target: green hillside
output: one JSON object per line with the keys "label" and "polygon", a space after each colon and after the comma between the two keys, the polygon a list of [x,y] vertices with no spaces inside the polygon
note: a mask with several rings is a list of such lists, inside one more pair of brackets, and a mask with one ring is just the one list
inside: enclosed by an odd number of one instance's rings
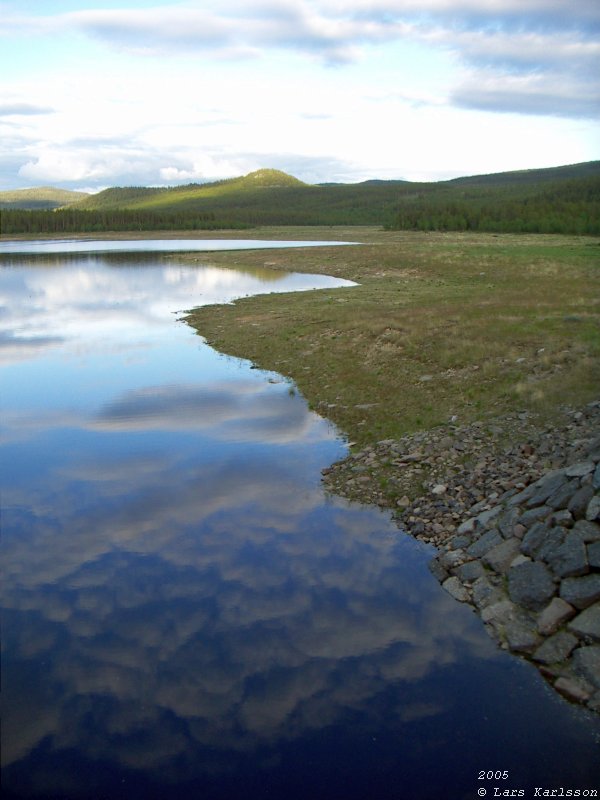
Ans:
{"label": "green hillside", "polygon": [[391,218],[384,222],[385,228],[399,230],[474,231],[525,233],[561,233],[595,235],[600,234],[600,162],[594,162],[594,169],[581,171],[582,177],[562,177],[546,173],[539,179],[523,173],[514,173],[448,182],[402,198]]}
{"label": "green hillside", "polygon": [[88,196],[86,193],[49,187],[36,187],[18,190],[0,191],[0,209],[25,209],[30,210],[53,209],[70,205],[79,201]]}
{"label": "green hillside", "polygon": [[446,182],[449,185],[483,185],[494,186],[510,184],[514,185],[537,184],[570,179],[582,179],[597,176],[600,171],[600,162],[594,161],[549,168],[514,171],[457,178]]}
{"label": "green hillside", "polygon": [[600,161],[559,167],[466,177],[443,182],[415,183],[399,180],[370,180],[355,184],[332,184],[308,185],[283,172],[265,169],[237,178],[210,183],[164,188],[135,187],[111,188],[54,212],[33,212],[5,211],[2,215],[3,233],[31,233],[80,231],[175,230],[236,228],[263,225],[381,225],[388,229],[589,234],[600,235]]}
{"label": "green hillside", "polygon": [[166,189],[139,189],[123,188],[109,189],[87,198],[73,207],[77,210],[124,210],[140,212],[171,213],[182,217],[189,214],[211,214],[215,220],[246,225],[279,224],[305,225],[324,224],[381,224],[387,215],[392,213],[399,198],[398,188],[420,186],[402,181],[368,181],[356,184],[309,185],[281,171],[264,169],[242,177],[206,184],[194,184]]}
{"label": "green hillside", "polygon": [[285,189],[296,189],[307,185],[296,178],[278,170],[262,169],[244,176],[205,184],[192,184],[169,188],[111,188],[94,195],[89,196],[77,204],[78,209],[96,210],[110,208],[122,208],[144,210],[177,211],[200,208],[207,203],[217,203],[222,206],[230,206],[234,198],[241,200],[250,197],[254,202],[265,197],[265,191],[270,192]]}

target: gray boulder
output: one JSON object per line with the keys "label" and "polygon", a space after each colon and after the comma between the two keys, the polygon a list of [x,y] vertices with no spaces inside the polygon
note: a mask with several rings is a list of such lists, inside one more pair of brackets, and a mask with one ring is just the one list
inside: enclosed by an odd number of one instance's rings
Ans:
{"label": "gray boulder", "polygon": [[590,543],[600,541],[600,525],[592,521],[582,520],[578,520],[573,527],[573,531],[578,532],[586,543]]}
{"label": "gray boulder", "polygon": [[575,671],[595,687],[600,688],[600,646],[596,645],[579,647],[573,654],[572,659]]}
{"label": "gray boulder", "polygon": [[546,560],[555,575],[562,578],[586,575],[589,571],[588,557],[585,544],[581,536],[574,531],[570,535],[566,536],[562,544],[556,548],[547,556]]}
{"label": "gray boulder", "polygon": [[594,688],[589,682],[582,679],[570,676],[562,676],[555,681],[554,686],[556,690],[570,701],[579,702],[584,702],[590,699],[594,693]]}
{"label": "gray boulder", "polygon": [[589,484],[581,487],[572,497],[567,506],[567,508],[576,520],[586,516],[587,508],[594,495],[593,487]]}
{"label": "gray boulder", "polygon": [[486,553],[498,544],[502,542],[503,540],[500,534],[497,530],[490,530],[483,534],[480,538],[467,548],[467,554],[476,558],[480,558]]}
{"label": "gray boulder", "polygon": [[600,570],[600,541],[598,541],[587,545],[587,555],[588,561],[590,568]]}
{"label": "gray boulder", "polygon": [[522,615],[515,618],[511,618],[507,620],[503,626],[507,643],[512,651],[530,653],[537,648],[541,640],[533,623]]}
{"label": "gray boulder", "polygon": [[453,597],[460,602],[466,602],[470,599],[468,592],[456,576],[452,576],[443,582],[442,587]]}
{"label": "gray boulder", "polygon": [[546,504],[548,506],[553,510],[566,509],[569,503],[569,502],[579,487],[579,479],[573,478],[566,484],[561,487],[547,499]]}
{"label": "gray boulder", "polygon": [[521,552],[526,555],[535,558],[538,551],[547,539],[551,530],[547,526],[540,522],[533,525],[527,532],[523,538],[521,545]]}
{"label": "gray boulder", "polygon": [[515,557],[519,554],[521,543],[519,539],[514,537],[502,541],[494,547],[483,556],[483,562],[497,572],[502,574],[506,573]]}
{"label": "gray boulder", "polygon": [[433,576],[441,583],[449,577],[447,572],[440,562],[437,557],[432,559],[428,564],[428,567]]}
{"label": "gray boulder", "polygon": [[582,477],[593,471],[595,467],[595,463],[590,460],[583,462],[579,462],[575,464],[569,466],[565,471],[565,475],[568,477]]}
{"label": "gray boulder", "polygon": [[555,664],[566,660],[570,654],[579,643],[578,638],[570,632],[560,631],[547,639],[536,650],[533,654],[532,659],[543,664]]}
{"label": "gray boulder", "polygon": [[514,527],[518,521],[521,513],[519,508],[513,507],[506,510],[498,520],[498,529],[504,538],[509,539],[514,535]]}
{"label": "gray boulder", "polygon": [[563,470],[543,478],[536,483],[536,490],[524,505],[528,508],[532,508],[541,505],[552,495],[569,482]]}
{"label": "gray boulder", "polygon": [[453,573],[458,577],[461,582],[466,583],[472,583],[485,574],[485,569],[479,560],[472,560],[453,569]]}
{"label": "gray boulder", "polygon": [[576,612],[575,608],[558,597],[554,597],[550,602],[547,607],[540,612],[537,623],[538,631],[544,635],[549,635],[553,633],[566,621],[571,619],[575,616]]}
{"label": "gray boulder", "polygon": [[586,520],[592,521],[596,520],[600,518],[600,494],[595,494],[597,495],[593,496],[588,505],[586,510],[585,515]]}
{"label": "gray boulder", "polygon": [[550,515],[553,509],[546,505],[542,505],[525,511],[519,519],[519,523],[528,529],[533,523],[544,519]]}
{"label": "gray boulder", "polygon": [[476,519],[477,526],[481,528],[486,528],[491,527],[490,523],[503,511],[502,506],[497,506],[495,507],[484,511],[477,516]]}
{"label": "gray boulder", "polygon": [[[556,587],[551,574],[548,569],[542,562],[534,561],[519,564],[510,568],[508,575],[508,589],[510,598],[515,603],[533,611],[538,611],[545,607],[556,592]],[[563,598],[568,602],[568,598]]]}
{"label": "gray boulder", "polygon": [[485,575],[475,580],[472,587],[473,597],[473,602],[480,611],[501,601],[504,596],[503,591],[493,585]]}
{"label": "gray boulder", "polygon": [[595,573],[580,577],[570,577],[563,579],[560,585],[560,597],[567,602],[579,609],[585,609],[600,599],[600,573]]}
{"label": "gray boulder", "polygon": [[575,633],[583,638],[591,639],[600,642],[600,603],[596,603],[580,613],[568,624],[568,628]]}
{"label": "gray boulder", "polygon": [[567,531],[563,528],[559,527],[555,527],[550,529],[544,540],[536,552],[536,559],[546,561],[552,558],[554,554],[562,545],[565,539]]}

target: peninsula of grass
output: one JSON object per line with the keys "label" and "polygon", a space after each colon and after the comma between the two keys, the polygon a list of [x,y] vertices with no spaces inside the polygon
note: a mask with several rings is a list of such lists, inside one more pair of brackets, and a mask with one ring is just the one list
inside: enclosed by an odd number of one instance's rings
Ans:
{"label": "peninsula of grass", "polygon": [[357,246],[267,251],[225,252],[187,256],[191,261],[254,270],[279,269],[334,275],[357,282],[354,288],[256,296],[228,305],[206,306],[191,311],[185,318],[212,346],[227,354],[250,360],[258,367],[276,371],[292,379],[312,408],[335,423],[357,447],[444,424],[453,416],[463,424],[528,410],[547,420],[563,405],[579,406],[600,396],[600,239],[546,235],[392,232],[369,227],[345,228],[270,228],[253,231],[252,238],[334,240],[361,242]]}

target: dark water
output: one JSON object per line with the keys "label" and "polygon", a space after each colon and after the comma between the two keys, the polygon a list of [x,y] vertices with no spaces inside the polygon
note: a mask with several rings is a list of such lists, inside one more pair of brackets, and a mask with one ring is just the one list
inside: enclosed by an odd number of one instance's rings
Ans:
{"label": "dark water", "polygon": [[[521,788],[531,797],[535,787],[586,789],[600,785],[600,723],[555,695],[529,665],[494,648],[476,616],[446,595],[426,569],[430,551],[399,532],[384,513],[323,495],[319,470],[344,454],[344,443],[328,423],[309,411],[302,397],[280,376],[219,355],[176,318],[181,309],[251,293],[321,285],[318,277],[190,267],[153,256],[2,257],[1,261],[2,464],[3,664],[2,781],[6,797],[57,798],[330,798],[476,798],[478,789]],[[508,771],[508,779],[477,780],[480,770]]]}

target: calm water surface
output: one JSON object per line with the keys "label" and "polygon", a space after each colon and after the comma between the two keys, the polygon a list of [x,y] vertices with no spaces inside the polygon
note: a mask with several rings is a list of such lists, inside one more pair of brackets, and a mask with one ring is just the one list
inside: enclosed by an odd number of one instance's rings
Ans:
{"label": "calm water surface", "polygon": [[[180,263],[153,255],[69,255],[0,257],[2,392],[3,789],[8,798],[329,798],[425,798],[475,798],[480,787],[523,788],[530,797],[536,787],[590,788],[600,785],[600,724],[554,695],[529,665],[496,649],[476,616],[444,593],[425,567],[431,551],[399,532],[384,513],[323,495],[319,470],[345,454],[345,443],[282,377],[220,355],[176,318],[182,309],[254,293],[341,285],[333,279],[273,272],[240,272]],[[507,781],[478,782],[479,770],[508,770]]]}
{"label": "calm water surface", "polygon": [[156,252],[209,251],[290,248],[309,247],[319,247],[327,245],[344,246],[355,244],[351,242],[311,241],[277,241],[250,239],[210,239],[206,240],[190,239],[91,240],[77,239],[57,239],[53,240],[7,240],[0,243],[0,256],[4,253],[39,254],[60,253],[136,252],[141,253]]}

